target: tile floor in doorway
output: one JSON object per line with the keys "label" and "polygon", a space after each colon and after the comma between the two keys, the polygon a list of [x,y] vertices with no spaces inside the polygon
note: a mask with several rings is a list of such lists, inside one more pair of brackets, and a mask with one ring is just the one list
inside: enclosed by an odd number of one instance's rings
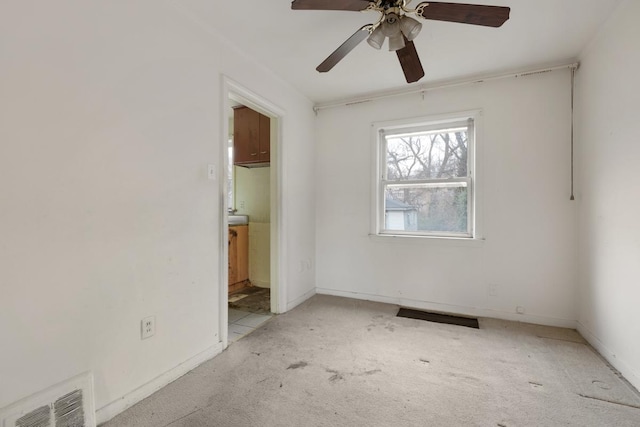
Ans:
{"label": "tile floor in doorway", "polygon": [[228,342],[232,343],[253,331],[270,319],[274,315],[270,314],[265,314],[255,313],[229,308],[228,313]]}

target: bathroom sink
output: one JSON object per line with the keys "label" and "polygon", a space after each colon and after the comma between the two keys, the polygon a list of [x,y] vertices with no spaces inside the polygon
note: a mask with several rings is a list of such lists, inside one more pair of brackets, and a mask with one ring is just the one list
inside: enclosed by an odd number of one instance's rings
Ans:
{"label": "bathroom sink", "polygon": [[249,221],[248,215],[228,215],[228,224],[231,225],[241,225],[248,224],[248,219]]}

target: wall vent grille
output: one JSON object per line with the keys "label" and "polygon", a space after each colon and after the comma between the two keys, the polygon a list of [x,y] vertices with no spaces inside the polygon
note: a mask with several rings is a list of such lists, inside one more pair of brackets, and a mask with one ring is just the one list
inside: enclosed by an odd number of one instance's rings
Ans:
{"label": "wall vent grille", "polygon": [[51,426],[51,412],[49,406],[43,406],[19,418],[15,423],[16,427],[47,427]]}
{"label": "wall vent grille", "polygon": [[93,381],[90,373],[85,373],[22,400],[0,410],[0,427],[96,427],[93,397]]}

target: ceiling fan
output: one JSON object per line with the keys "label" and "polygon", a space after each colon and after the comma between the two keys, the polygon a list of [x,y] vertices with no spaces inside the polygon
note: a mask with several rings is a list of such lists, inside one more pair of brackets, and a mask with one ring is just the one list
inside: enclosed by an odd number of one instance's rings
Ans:
{"label": "ceiling fan", "polygon": [[455,3],[433,2],[422,2],[413,9],[407,6],[413,0],[293,0],[291,7],[294,10],[373,11],[381,14],[377,22],[363,26],[350,37],[315,69],[321,73],[329,71],[350,52],[365,39],[374,48],[381,49],[385,39],[389,37],[389,50],[396,53],[408,83],[416,82],[425,75],[413,41],[420,31],[423,24],[409,15],[425,19],[471,24],[492,27],[499,27],[509,19],[510,7]]}

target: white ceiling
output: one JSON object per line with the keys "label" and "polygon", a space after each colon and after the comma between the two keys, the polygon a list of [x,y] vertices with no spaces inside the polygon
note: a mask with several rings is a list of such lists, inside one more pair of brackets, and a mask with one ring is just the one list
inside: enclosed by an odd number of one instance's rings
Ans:
{"label": "white ceiling", "polygon": [[[330,72],[321,74],[315,71],[316,66],[360,27],[376,20],[379,14],[372,12],[325,11],[290,10],[291,0],[249,0],[235,1],[203,0],[175,0],[212,31],[225,37],[232,43],[280,76],[317,103],[349,98],[376,92],[403,89],[408,87],[394,51],[388,53],[386,43],[381,51],[374,50],[365,42],[358,46]],[[463,0],[468,3],[509,6],[511,11],[510,19],[499,29],[462,24],[432,21],[423,21],[423,29],[415,41],[426,75],[416,85],[427,84],[536,68],[542,66],[557,65],[574,61],[621,0]],[[412,7],[421,1],[413,0]]]}

